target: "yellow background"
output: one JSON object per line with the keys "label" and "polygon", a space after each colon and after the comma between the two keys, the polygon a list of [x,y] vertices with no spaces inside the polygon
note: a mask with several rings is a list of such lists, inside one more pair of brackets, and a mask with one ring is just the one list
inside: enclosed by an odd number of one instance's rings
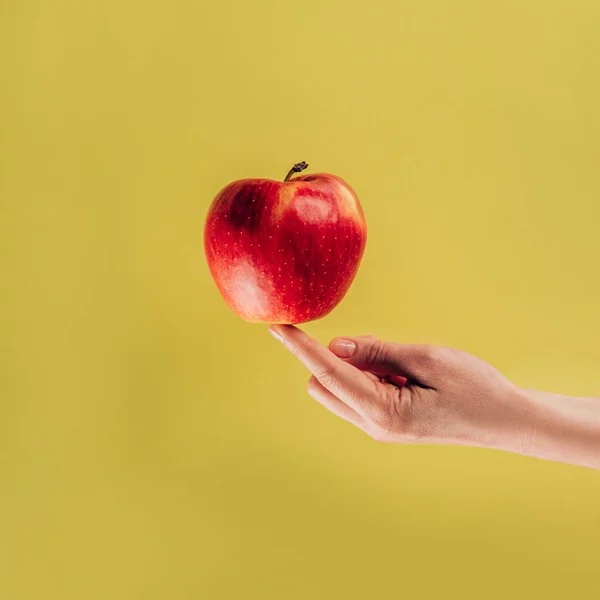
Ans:
{"label": "yellow background", "polygon": [[446,598],[592,599],[600,596],[600,475],[595,471],[478,449],[379,445],[323,409],[305,394],[307,372],[259,326],[240,321],[222,301],[204,263],[202,229],[207,207],[219,188],[239,177],[282,177],[297,160],[347,179],[360,197],[368,220],[369,240],[358,278],[343,303],[328,317],[305,328],[324,343],[334,335],[373,333],[388,339],[449,344],[480,354],[521,385],[574,394],[600,395],[599,161],[600,157],[600,3],[589,0],[326,1],[274,2],[1,0],[0,5],[0,320],[0,598],[8,600]]}

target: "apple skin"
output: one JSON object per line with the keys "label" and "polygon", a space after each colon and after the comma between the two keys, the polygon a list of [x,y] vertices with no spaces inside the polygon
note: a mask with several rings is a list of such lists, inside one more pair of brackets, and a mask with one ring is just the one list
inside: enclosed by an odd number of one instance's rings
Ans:
{"label": "apple skin", "polygon": [[233,182],[220,191],[211,204],[205,221],[204,242],[206,259],[212,276],[221,294],[231,309],[244,320],[251,322],[297,324],[319,319],[331,312],[343,300],[355,277],[366,246],[366,224],[364,214],[357,196],[347,183],[335,175],[319,173],[301,175],[286,181],[263,179],[244,179]]}

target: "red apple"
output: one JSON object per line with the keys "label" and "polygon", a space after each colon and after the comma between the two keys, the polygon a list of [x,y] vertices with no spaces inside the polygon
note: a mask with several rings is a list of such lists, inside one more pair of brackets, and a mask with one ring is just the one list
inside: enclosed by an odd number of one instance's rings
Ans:
{"label": "red apple", "polygon": [[343,299],[356,275],[366,244],[366,224],[362,208],[354,191],[338,176],[327,174],[301,175],[292,179],[292,174],[302,172],[308,165],[300,162],[291,169],[284,181],[257,178],[238,180],[225,187],[214,199],[208,212],[204,233],[205,252],[210,272],[225,301],[236,314],[249,322],[296,324],[318,319],[330,313]]}

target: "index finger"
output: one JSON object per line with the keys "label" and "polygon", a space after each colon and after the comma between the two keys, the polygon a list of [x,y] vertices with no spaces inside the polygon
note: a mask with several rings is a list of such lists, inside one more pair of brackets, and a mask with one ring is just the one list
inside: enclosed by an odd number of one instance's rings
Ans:
{"label": "index finger", "polygon": [[309,336],[303,331],[292,325],[274,325],[269,328],[270,332],[280,337],[283,344],[289,350],[304,364],[323,386],[360,414],[364,414],[360,407],[365,405],[365,398],[375,396],[375,387],[373,382],[359,369],[335,356],[331,351]]}

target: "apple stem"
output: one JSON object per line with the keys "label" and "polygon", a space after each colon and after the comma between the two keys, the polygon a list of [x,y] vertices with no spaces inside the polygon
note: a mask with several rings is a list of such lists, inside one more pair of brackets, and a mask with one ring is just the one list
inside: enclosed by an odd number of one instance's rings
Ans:
{"label": "apple stem", "polygon": [[306,162],[302,161],[302,162],[295,164],[290,170],[286,176],[284,180],[284,182],[288,182],[291,178],[294,173],[298,173],[304,170],[309,166]]}

